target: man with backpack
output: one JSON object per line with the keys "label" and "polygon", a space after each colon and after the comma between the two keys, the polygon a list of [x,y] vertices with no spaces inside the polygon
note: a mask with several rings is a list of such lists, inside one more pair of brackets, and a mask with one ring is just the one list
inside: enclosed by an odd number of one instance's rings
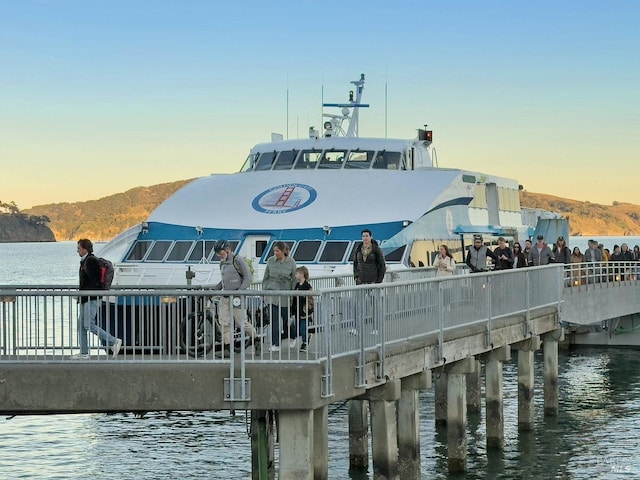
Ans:
{"label": "man with backpack", "polygon": [[[75,359],[89,359],[88,332],[94,333],[103,341],[107,348],[111,347],[113,358],[117,356],[122,346],[122,340],[115,337],[97,325],[97,318],[101,300],[99,296],[79,296],[78,336],[80,347],[80,354],[74,355]],[[79,273],[79,290],[105,290],[102,268],[98,259],[93,253],[93,246],[91,241],[87,239],[80,239],[77,244],[77,250],[81,259]]]}
{"label": "man with backpack", "polygon": [[[221,281],[212,289],[225,291],[242,290],[248,289],[252,280],[251,270],[246,260],[241,256],[233,254],[227,240],[219,240],[213,248],[220,260]],[[222,331],[223,351],[229,354],[231,347],[232,332],[230,328],[232,317],[234,321],[233,331],[237,328],[242,328],[249,339],[248,345],[254,344],[255,354],[260,352],[260,343],[256,341],[257,331],[247,319],[239,297],[234,298],[225,294],[219,305],[219,323]]]}

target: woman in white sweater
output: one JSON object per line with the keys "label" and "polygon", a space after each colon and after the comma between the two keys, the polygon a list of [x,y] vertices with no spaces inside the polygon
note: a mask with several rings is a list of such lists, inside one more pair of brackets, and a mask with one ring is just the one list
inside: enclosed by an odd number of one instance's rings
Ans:
{"label": "woman in white sweater", "polygon": [[439,253],[434,262],[434,266],[436,267],[437,271],[436,276],[448,276],[452,275],[455,271],[456,267],[456,263],[446,245],[441,245],[439,249]]}

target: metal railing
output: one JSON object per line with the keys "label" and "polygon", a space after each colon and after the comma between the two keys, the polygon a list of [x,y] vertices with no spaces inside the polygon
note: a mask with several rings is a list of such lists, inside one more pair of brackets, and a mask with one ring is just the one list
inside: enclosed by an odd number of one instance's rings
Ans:
{"label": "metal railing", "polygon": [[637,282],[640,271],[640,262],[622,262],[610,261],[608,262],[587,262],[566,264],[564,279],[565,287],[570,287],[571,291],[578,291],[591,290],[595,288],[605,288],[615,286],[622,284],[629,284]]}
{"label": "metal railing", "polygon": [[[89,336],[91,361],[229,362],[230,382],[228,400],[247,400],[247,394],[243,389],[246,365],[250,362],[314,362],[324,368],[323,395],[332,396],[332,360],[340,356],[353,355],[358,357],[356,383],[364,384],[365,353],[376,350],[380,361],[377,376],[385,378],[385,350],[392,345],[435,334],[441,354],[445,331],[480,323],[487,331],[487,345],[491,344],[493,320],[561,302],[564,275],[562,265],[551,266],[439,278],[419,278],[434,275],[433,269],[413,269],[389,274],[390,281],[380,284],[354,286],[352,277],[332,277],[314,279],[314,290],[310,292],[248,290],[235,292],[228,302],[220,302],[220,292],[205,288],[124,287],[108,291],[82,292],[83,295],[101,295],[98,325],[124,342],[123,349],[115,359],[110,355],[109,348],[93,334]],[[79,350],[77,318],[79,290],[65,286],[35,287],[0,287],[0,361],[71,361]],[[315,309],[304,330],[309,348],[301,352],[299,337],[293,349],[287,333],[301,333],[296,319],[289,320],[289,308],[296,299],[306,301],[306,296],[313,296]],[[220,318],[234,316],[250,323],[258,335],[252,341],[250,329],[235,329],[229,350],[224,348]],[[279,350],[271,350],[274,313],[281,313],[284,335]]]}

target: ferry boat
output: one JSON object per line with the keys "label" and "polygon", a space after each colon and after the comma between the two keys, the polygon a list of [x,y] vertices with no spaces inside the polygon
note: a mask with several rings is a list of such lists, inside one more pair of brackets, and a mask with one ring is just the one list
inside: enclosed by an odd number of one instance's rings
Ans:
{"label": "ferry boat", "polygon": [[[322,107],[339,109],[339,114],[325,113],[322,131],[311,127],[307,138],[288,140],[277,138],[254,146],[239,171],[232,174],[215,174],[192,181],[163,202],[144,222],[122,233],[106,245],[100,254],[116,263],[115,285],[212,285],[219,281],[218,259],[213,250],[216,240],[227,239],[234,251],[251,261],[255,280],[260,280],[275,241],[285,241],[298,265],[307,265],[312,276],[347,273],[352,269],[351,262],[363,229],[370,229],[384,252],[389,270],[431,265],[441,244],[447,244],[457,261],[461,262],[473,235],[481,233],[488,244],[500,237],[522,240],[544,229],[546,234],[554,222],[542,213],[522,209],[519,200],[519,185],[516,180],[474,171],[438,167],[432,131],[420,127],[413,139],[364,138],[358,135],[359,111],[369,105],[361,103],[366,79],[362,75],[353,83],[346,103],[327,103]],[[561,232],[567,236],[566,223]],[[548,223],[541,227],[540,219]]]}

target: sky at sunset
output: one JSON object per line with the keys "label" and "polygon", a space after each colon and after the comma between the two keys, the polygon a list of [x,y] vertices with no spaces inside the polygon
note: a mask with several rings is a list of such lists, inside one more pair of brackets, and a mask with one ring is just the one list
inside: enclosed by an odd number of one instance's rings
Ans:
{"label": "sky at sunset", "polygon": [[269,140],[273,131],[289,137],[306,136],[309,126],[321,126],[321,101],[346,101],[351,80],[367,75],[363,100],[372,106],[361,113],[360,136],[385,136],[385,85],[387,93],[387,136],[395,138],[414,138],[416,129],[428,124],[433,131],[440,166],[481,171],[518,179],[526,190],[606,204],[616,201],[638,203],[640,105],[640,1],[544,0],[538,2],[390,0],[300,2],[296,1],[172,1],[0,0],[0,202],[15,201],[22,210],[35,205],[96,199],[137,187],[239,170],[252,145]]}

